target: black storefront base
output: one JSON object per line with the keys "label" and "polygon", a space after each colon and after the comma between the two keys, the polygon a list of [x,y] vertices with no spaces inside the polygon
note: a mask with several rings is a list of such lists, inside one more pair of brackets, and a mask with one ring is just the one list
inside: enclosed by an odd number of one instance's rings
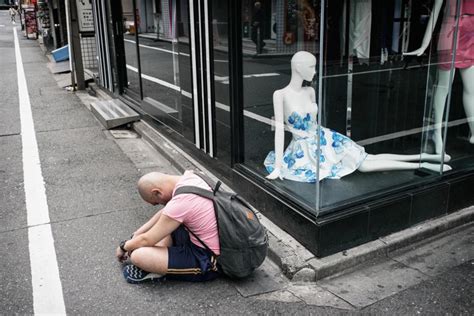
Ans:
{"label": "black storefront base", "polygon": [[233,179],[234,187],[266,216],[295,238],[318,257],[324,257],[362,244],[402,230],[427,220],[449,214],[474,204],[474,196],[472,188],[474,187],[474,170],[460,176],[444,179],[434,184],[416,188],[357,206],[315,219],[311,219],[294,210],[292,206],[281,200],[259,186],[242,172],[237,171]]}

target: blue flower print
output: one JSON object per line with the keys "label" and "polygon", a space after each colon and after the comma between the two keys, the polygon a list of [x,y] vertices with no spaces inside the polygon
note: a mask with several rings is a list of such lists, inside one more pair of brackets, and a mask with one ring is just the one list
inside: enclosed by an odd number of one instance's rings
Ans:
{"label": "blue flower print", "polygon": [[298,113],[294,112],[289,116],[288,121],[288,123],[293,125],[295,122],[297,114]]}
{"label": "blue flower print", "polygon": [[317,148],[314,152],[316,157],[319,156],[319,159],[320,163],[324,163],[326,160],[325,156],[324,155],[321,150],[317,150]]}
{"label": "blue flower print", "polygon": [[325,146],[327,145],[327,141],[325,137],[325,133],[323,129],[320,129],[320,146]]}
{"label": "blue flower print", "polygon": [[274,171],[274,167],[272,166],[266,166],[266,169],[268,173],[272,173]]}
{"label": "blue flower print", "polygon": [[309,114],[306,115],[305,118],[302,118],[298,113],[294,112],[288,117],[288,123],[298,130],[307,130],[309,127],[309,123],[311,118]]}
{"label": "blue flower print", "polygon": [[299,144],[298,143],[295,149],[295,157],[298,159],[300,159],[304,157],[304,151],[302,149],[301,145]]}
{"label": "blue flower print", "polygon": [[325,156],[322,154],[320,156],[320,163],[324,163],[326,160]]}
{"label": "blue flower print", "polygon": [[286,155],[288,156],[285,156],[283,160],[284,160],[285,163],[287,163],[287,167],[290,168],[295,164],[295,159],[290,155]]}
{"label": "blue flower print", "polygon": [[342,168],[342,164],[340,163],[336,164],[331,167],[331,172],[330,176],[331,178],[338,177],[338,174]]}
{"label": "blue flower print", "polygon": [[347,137],[344,136],[336,132],[332,134],[332,137],[333,141],[332,146],[333,147],[335,152],[338,154],[342,153],[344,149],[343,148],[344,144],[347,143]]}

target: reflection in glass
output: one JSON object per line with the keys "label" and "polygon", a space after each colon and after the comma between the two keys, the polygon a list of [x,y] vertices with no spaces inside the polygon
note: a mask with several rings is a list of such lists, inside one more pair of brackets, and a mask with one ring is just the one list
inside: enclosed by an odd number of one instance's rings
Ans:
{"label": "reflection in glass", "polygon": [[[139,27],[138,32],[140,51],[141,72],[143,89],[143,99],[153,107],[181,121],[179,57],[180,51],[180,45],[178,41],[180,35],[185,36],[184,31],[188,33],[188,28],[177,29],[178,25],[182,25],[181,20],[188,21],[186,1],[152,1],[137,0]],[[161,14],[165,12],[168,14]]]}
{"label": "reflection in glass", "polygon": [[[242,1],[242,19],[243,23],[242,36],[243,72],[244,122],[244,164],[264,177],[269,174],[265,168],[264,161],[268,153],[275,149],[275,117],[273,99],[274,92],[287,86],[291,79],[291,56],[298,51],[304,50],[319,57],[319,1],[305,1],[287,0],[285,1],[257,1],[261,4],[256,6],[255,1]],[[315,185],[284,180],[274,180],[272,183],[309,208],[315,210]],[[284,134],[282,148],[287,148],[292,138],[291,132],[283,130]],[[306,81],[305,86],[315,86]]]}
{"label": "reflection in glass", "polygon": [[123,36],[124,40],[124,47],[126,66],[126,72],[127,76],[125,84],[126,92],[130,91],[134,94],[136,94],[139,99],[140,93],[140,83],[138,71],[139,68],[138,63],[136,43],[135,39],[136,27],[134,13],[134,0],[122,0],[122,6],[123,28],[124,32]]}
{"label": "reflection in glass", "polygon": [[210,43],[213,47],[214,94],[215,100],[216,148],[216,152],[215,156],[219,159],[224,161],[229,164],[231,160],[230,155],[231,148],[230,145],[231,136],[230,127],[230,104],[229,89],[230,85],[229,72],[229,54],[228,25],[229,18],[228,15],[228,1],[214,0],[210,1],[212,10],[211,19],[211,26],[213,43]]}
{"label": "reflection in glass", "polygon": [[[463,87],[461,95],[469,95],[468,74],[473,64],[459,66],[461,75],[450,79],[444,84],[433,76],[433,70],[442,68],[437,64],[445,64],[447,74],[452,74],[451,62],[445,63],[441,60],[455,57],[455,64],[461,65],[459,57],[463,53],[463,63],[472,62],[472,55],[465,54],[472,49],[472,44],[456,52],[453,46],[434,52],[436,48],[413,54],[408,53],[420,48],[429,25],[435,25],[431,30],[433,38],[442,38],[443,24],[430,22],[437,10],[432,9],[433,0],[401,1],[341,0],[327,1],[321,11],[319,1],[260,1],[258,8],[251,2],[242,2],[242,32],[244,105],[245,165],[263,178],[270,174],[271,185],[298,203],[323,213],[338,205],[350,203],[431,178],[435,180],[438,176],[456,165],[454,154],[446,155],[436,148],[436,128],[423,133],[427,125],[436,126],[436,115],[449,111],[450,134],[455,124],[451,119],[458,112],[445,106],[445,95],[440,111],[432,103],[444,85],[447,97],[452,88],[452,102],[463,103],[468,119],[458,123],[455,128],[467,127],[473,113],[456,91]],[[297,51],[307,51],[316,57],[321,90],[314,80],[304,80],[303,84],[278,98],[278,94],[289,89],[294,78],[290,60]],[[456,10],[456,3],[465,3],[458,30],[451,24],[451,40],[459,47],[464,46],[462,27],[473,30],[470,20],[468,1],[453,1]],[[348,163],[337,155],[345,156],[346,146],[359,149],[360,158]],[[261,20],[264,45],[255,40],[253,20]],[[312,92],[316,97],[302,99],[299,89]],[[460,140],[450,145],[449,139],[446,146],[450,150],[459,149]],[[451,10],[447,2],[436,0],[442,4],[440,12]],[[464,132],[464,143],[470,144],[472,132]],[[319,202],[315,203],[315,182],[319,183]],[[265,30],[268,26],[275,31],[274,37]],[[323,38],[319,35],[320,21],[324,21],[322,29]],[[319,100],[319,109],[309,103]],[[347,166],[350,171],[337,174]],[[325,18],[320,20],[320,10]],[[254,14],[257,9],[264,13]],[[324,153],[323,146],[329,146]]]}
{"label": "reflection in glass", "polygon": [[[474,150],[469,144],[474,144],[474,44],[472,39],[474,30],[474,1],[438,0],[433,2],[432,12],[424,36],[419,48],[409,54],[420,56],[428,50],[428,46],[432,41],[432,58],[434,62],[432,66],[432,75],[428,83],[428,88],[432,91],[428,96],[425,117],[426,121],[425,125],[424,150],[429,151],[432,143],[432,150],[437,153],[449,153],[455,157],[459,155],[464,156],[468,153],[473,154]],[[439,30],[435,25],[440,24]],[[457,69],[460,75],[456,76]],[[465,113],[461,113],[463,108]]]}

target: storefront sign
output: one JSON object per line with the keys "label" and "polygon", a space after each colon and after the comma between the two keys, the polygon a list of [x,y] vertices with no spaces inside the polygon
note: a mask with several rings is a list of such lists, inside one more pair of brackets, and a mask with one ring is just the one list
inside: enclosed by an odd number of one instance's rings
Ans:
{"label": "storefront sign", "polygon": [[77,11],[79,24],[79,31],[82,32],[94,32],[94,24],[93,17],[91,0],[76,0]]}

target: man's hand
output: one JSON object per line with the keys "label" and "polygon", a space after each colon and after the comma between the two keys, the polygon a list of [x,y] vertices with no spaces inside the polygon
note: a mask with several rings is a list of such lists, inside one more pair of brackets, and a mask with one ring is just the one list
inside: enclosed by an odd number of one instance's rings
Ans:
{"label": "man's hand", "polygon": [[128,259],[128,254],[125,252],[119,247],[117,247],[116,252],[116,256],[119,262],[121,262],[121,263]]}

